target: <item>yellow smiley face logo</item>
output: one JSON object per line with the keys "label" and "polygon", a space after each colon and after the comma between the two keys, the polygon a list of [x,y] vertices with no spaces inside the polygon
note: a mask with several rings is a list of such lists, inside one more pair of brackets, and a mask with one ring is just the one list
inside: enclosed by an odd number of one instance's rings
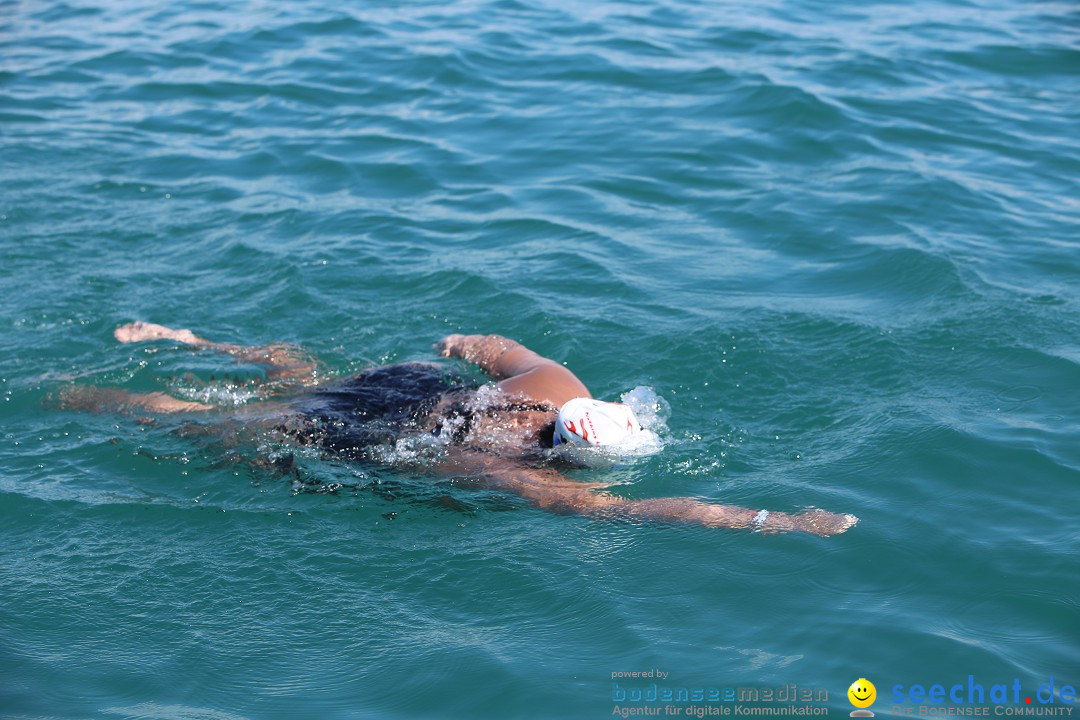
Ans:
{"label": "yellow smiley face logo", "polygon": [[860,678],[851,685],[848,690],[848,697],[851,703],[857,708],[866,708],[873,704],[876,698],[876,689],[874,685],[864,678]]}

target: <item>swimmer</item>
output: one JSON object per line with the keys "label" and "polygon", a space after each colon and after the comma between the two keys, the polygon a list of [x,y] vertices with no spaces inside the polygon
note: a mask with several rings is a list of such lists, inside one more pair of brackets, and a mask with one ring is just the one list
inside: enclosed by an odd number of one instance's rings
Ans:
{"label": "swimmer", "polygon": [[[434,346],[440,356],[462,360],[483,370],[496,383],[479,386],[440,364],[415,362],[372,368],[354,376],[321,384],[317,362],[297,348],[283,344],[253,347],[208,341],[189,331],[136,321],[115,329],[115,338],[123,344],[164,339],[224,354],[266,367],[266,399],[231,411],[232,416],[271,430],[298,444],[319,447],[331,455],[356,460],[379,458],[373,451],[409,437],[439,439],[439,452],[427,467],[436,474],[453,477],[455,483],[509,491],[550,512],[599,518],[694,524],[767,533],[799,531],[825,536],[840,534],[858,523],[856,516],[811,509],[795,514],[704,502],[686,497],[627,499],[605,492],[605,484],[576,481],[552,466],[552,447],[563,445],[614,452],[643,432],[630,406],[596,400],[574,372],[512,340],[498,335],[448,335]],[[161,392],[138,394],[115,388],[73,387],[61,393],[61,407],[79,410],[164,413],[195,417],[223,410],[209,404],[178,399]]]}

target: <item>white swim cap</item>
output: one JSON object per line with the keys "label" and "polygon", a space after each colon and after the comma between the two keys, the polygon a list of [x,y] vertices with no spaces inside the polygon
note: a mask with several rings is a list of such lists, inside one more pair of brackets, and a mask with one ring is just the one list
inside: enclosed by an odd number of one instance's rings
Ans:
{"label": "white swim cap", "polygon": [[582,446],[610,446],[617,445],[637,433],[641,432],[641,427],[634,413],[628,405],[601,401],[589,398],[574,398],[563,405],[558,414],[553,441],[553,445],[564,443]]}

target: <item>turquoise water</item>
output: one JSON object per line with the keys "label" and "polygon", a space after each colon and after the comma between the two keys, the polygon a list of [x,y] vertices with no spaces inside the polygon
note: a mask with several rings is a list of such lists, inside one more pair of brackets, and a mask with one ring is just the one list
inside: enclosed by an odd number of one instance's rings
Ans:
{"label": "turquoise water", "polygon": [[[0,1],[0,286],[5,353],[0,356],[0,716],[7,718],[611,718],[614,673],[661,668],[672,686],[824,687],[831,717],[847,717],[846,687],[862,676],[878,685],[878,714],[890,712],[891,686],[963,682],[1080,685],[1080,398],[1079,11],[1069,2],[764,3],[503,1],[382,4]],[[48,400],[68,384],[104,385],[240,404],[250,396],[221,377],[259,371],[167,343],[119,346],[110,332],[133,318],[192,328],[216,340],[304,344],[337,376],[379,363],[432,358],[431,344],[447,332],[502,332],[570,365],[601,398],[650,387],[670,406],[661,454],[585,474],[628,497],[680,495],[784,511],[815,505],[862,518],[855,530],[833,538],[610,523],[546,514],[510,497],[449,487],[419,473],[300,457],[302,473],[335,492],[312,492],[246,461],[266,448],[226,448],[175,434],[175,422],[57,411]]]}

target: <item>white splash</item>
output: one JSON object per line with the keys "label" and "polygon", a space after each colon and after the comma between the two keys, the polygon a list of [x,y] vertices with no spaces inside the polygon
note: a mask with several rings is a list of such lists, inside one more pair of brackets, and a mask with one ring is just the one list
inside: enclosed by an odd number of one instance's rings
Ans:
{"label": "white splash", "polygon": [[670,414],[670,407],[666,400],[659,396],[653,388],[646,386],[638,386],[621,396],[621,401],[631,407],[637,417],[642,428],[651,430],[658,433],[667,431],[666,420]]}
{"label": "white splash", "polygon": [[401,466],[429,466],[444,459],[446,451],[450,444],[450,436],[421,432],[411,432],[398,438],[391,443],[376,444],[366,448],[365,452],[371,460],[383,464]]}
{"label": "white splash", "polygon": [[205,385],[196,385],[179,381],[175,381],[170,384],[170,389],[182,399],[222,407],[238,407],[260,398],[257,386],[245,384],[223,383],[209,383]]}

